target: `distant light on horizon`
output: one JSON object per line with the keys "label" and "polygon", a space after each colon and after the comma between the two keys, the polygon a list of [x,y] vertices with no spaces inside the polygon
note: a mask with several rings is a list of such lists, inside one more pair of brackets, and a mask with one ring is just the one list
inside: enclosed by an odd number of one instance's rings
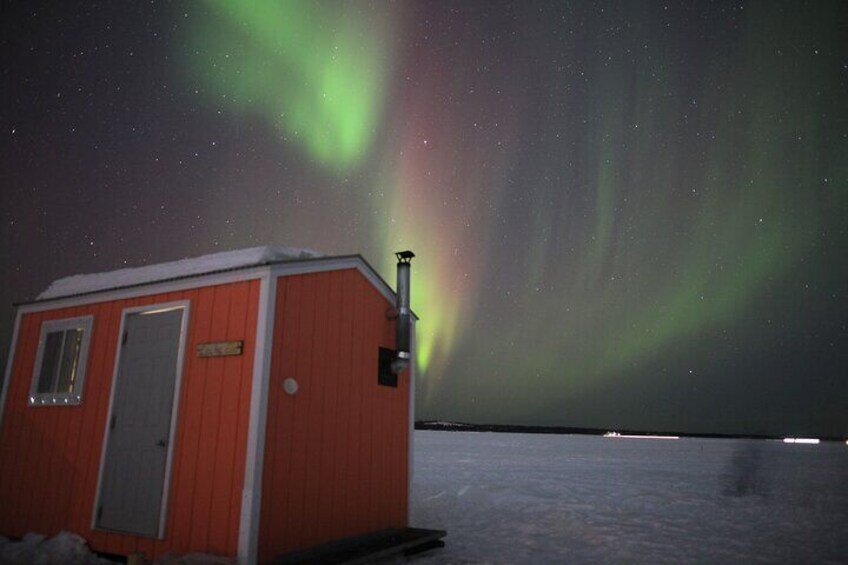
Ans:
{"label": "distant light on horizon", "polygon": [[820,443],[820,440],[816,438],[784,438],[782,442],[789,444],[808,444],[815,445]]}
{"label": "distant light on horizon", "polygon": [[679,436],[665,435],[650,435],[628,434],[621,434],[617,432],[612,431],[605,433],[603,437],[610,438],[644,439],[657,439],[674,440],[679,439]]}

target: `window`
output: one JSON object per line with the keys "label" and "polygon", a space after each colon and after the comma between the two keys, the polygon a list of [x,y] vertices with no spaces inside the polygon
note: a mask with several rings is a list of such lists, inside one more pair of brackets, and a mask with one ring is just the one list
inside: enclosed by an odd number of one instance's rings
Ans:
{"label": "window", "polygon": [[88,316],[78,318],[46,321],[42,324],[29,401],[30,405],[69,405],[81,403],[89,343],[93,318]]}

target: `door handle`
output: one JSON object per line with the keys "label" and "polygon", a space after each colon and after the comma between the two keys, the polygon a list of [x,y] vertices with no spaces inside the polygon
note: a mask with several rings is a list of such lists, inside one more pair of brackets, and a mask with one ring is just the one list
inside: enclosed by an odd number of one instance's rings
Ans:
{"label": "door handle", "polygon": [[163,447],[167,446],[167,442],[165,439],[161,439],[157,442],[157,446],[162,447]]}

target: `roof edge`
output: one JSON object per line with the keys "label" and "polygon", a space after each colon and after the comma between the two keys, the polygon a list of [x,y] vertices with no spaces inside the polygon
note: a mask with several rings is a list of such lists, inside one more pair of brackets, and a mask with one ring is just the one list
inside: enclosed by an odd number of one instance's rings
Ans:
{"label": "roof edge", "polygon": [[[146,287],[199,279],[230,273],[283,266],[305,265],[336,262],[350,260],[359,262],[367,269],[374,278],[371,282],[381,285],[392,296],[396,295],[395,291],[369,262],[360,253],[343,255],[299,258],[271,261],[203,272],[126,285],[122,285],[85,292],[11,303],[16,309],[22,307],[47,305],[53,302],[72,301],[76,299],[90,298],[99,295],[142,288]],[[419,319],[418,315],[413,312],[414,318]]]}
{"label": "roof edge", "polygon": [[[43,304],[51,302],[89,296],[121,290],[125,290],[184,280],[189,280],[219,274],[272,266],[283,264],[294,264],[358,258],[368,264],[360,254],[348,255],[313,257],[261,262],[177,276],[124,285],[120,285],[83,292],[56,296],[12,303],[14,307],[24,306],[34,304]],[[372,270],[374,268],[368,265]]]}

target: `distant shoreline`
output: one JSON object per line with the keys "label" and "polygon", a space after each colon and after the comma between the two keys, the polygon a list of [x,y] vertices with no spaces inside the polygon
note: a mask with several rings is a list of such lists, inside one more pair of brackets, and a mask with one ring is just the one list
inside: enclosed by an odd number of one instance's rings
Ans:
{"label": "distant shoreline", "polygon": [[[459,422],[437,421],[415,421],[415,430],[510,433],[533,434],[584,435],[601,436],[613,432],[623,435],[635,435],[648,437],[671,436],[677,436],[681,438],[724,439],[749,439],[782,441],[785,436],[746,434],[694,433],[664,430],[652,430],[606,429],[554,426],[512,425],[496,424],[475,424]],[[844,443],[845,439],[837,437],[819,437],[820,442],[833,442]]]}

